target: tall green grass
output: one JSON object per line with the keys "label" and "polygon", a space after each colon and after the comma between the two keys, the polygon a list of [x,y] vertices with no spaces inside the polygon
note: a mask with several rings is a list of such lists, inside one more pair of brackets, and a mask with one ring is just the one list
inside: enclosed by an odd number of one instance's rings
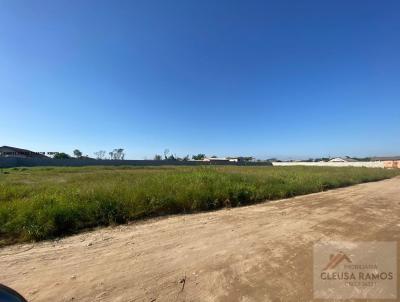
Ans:
{"label": "tall green grass", "polygon": [[361,168],[301,167],[221,167],[90,167],[70,168],[25,168],[3,169],[0,173],[0,245],[17,241],[40,240],[73,233],[86,228],[104,225],[117,224],[145,217],[177,213],[185,213],[209,210],[230,206],[235,206],[317,192],[329,189],[388,178],[400,174],[393,170]]}

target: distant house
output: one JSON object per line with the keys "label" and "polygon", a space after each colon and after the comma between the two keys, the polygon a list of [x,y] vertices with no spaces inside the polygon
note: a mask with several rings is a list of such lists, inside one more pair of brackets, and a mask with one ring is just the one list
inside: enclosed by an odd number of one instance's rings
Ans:
{"label": "distant house", "polygon": [[9,157],[28,158],[49,158],[43,154],[45,153],[31,151],[26,149],[24,149],[8,146],[3,146],[1,147],[0,148],[0,157]]}
{"label": "distant house", "polygon": [[384,167],[387,168],[400,168],[400,156],[394,156],[390,157],[375,157],[371,158],[371,161],[382,162],[384,163]]}
{"label": "distant house", "polygon": [[390,157],[373,157],[372,156],[371,161],[400,161],[400,156],[394,156]]}
{"label": "distant house", "polygon": [[341,158],[343,157],[339,157],[331,159],[330,158],[329,162],[356,162],[358,161],[351,158],[347,157]]}

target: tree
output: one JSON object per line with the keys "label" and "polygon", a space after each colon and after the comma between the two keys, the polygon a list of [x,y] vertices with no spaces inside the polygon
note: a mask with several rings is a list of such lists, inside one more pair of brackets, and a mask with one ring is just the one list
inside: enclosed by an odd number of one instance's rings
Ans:
{"label": "tree", "polygon": [[189,155],[187,155],[181,160],[185,161],[189,161],[190,158]]}
{"label": "tree", "polygon": [[154,157],[154,160],[162,160],[162,156],[158,154],[157,153]]}
{"label": "tree", "polygon": [[96,157],[96,159],[101,160],[103,160],[105,157],[106,151],[102,150],[101,150],[97,152],[94,152],[94,154]]}
{"label": "tree", "polygon": [[168,155],[170,152],[170,150],[169,149],[165,149],[164,152],[164,158],[165,160],[168,159]]}
{"label": "tree", "polygon": [[82,156],[82,152],[80,150],[76,149],[73,151],[74,156],[77,158],[83,157]]}
{"label": "tree", "polygon": [[196,154],[198,155],[193,155],[192,158],[194,160],[204,160],[206,156],[204,155],[206,154]]}
{"label": "tree", "polygon": [[118,149],[115,149],[111,152],[109,152],[110,156],[111,159],[116,160],[124,160],[125,154],[123,151],[125,150],[121,148]]}
{"label": "tree", "polygon": [[55,159],[70,159],[70,156],[68,154],[61,152],[62,153],[57,153],[52,157]]}

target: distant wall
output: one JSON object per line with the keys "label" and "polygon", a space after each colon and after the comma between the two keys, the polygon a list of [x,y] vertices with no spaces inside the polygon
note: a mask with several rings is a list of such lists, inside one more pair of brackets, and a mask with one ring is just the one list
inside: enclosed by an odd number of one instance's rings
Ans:
{"label": "distant wall", "polygon": [[272,164],[268,162],[211,162],[183,161],[157,160],[99,160],[77,159],[59,159],[25,158],[7,157],[1,158],[0,156],[0,168],[21,167],[48,166],[67,166],[71,167],[88,166],[163,166],[167,165],[182,166],[216,165],[243,166],[269,166]]}
{"label": "distant wall", "polygon": [[374,162],[272,162],[273,167],[274,166],[321,166],[340,167],[359,167],[380,168],[384,168],[384,163],[382,162],[372,161]]}
{"label": "distant wall", "polygon": [[[190,161],[151,160],[99,160],[77,159],[57,159],[27,158],[7,157],[1,158],[0,156],[0,168],[21,167],[48,166],[67,166],[71,167],[88,166],[163,166],[167,165],[180,166],[218,165],[241,166],[269,166],[272,164],[268,162],[212,162]],[[374,162],[273,162],[272,166],[319,166],[342,167],[352,166],[353,167],[362,167],[379,168],[390,167],[384,162],[372,161]]]}
{"label": "distant wall", "polygon": [[387,168],[400,168],[400,162],[399,160],[395,161],[397,160],[393,160],[391,161],[383,161],[384,167]]}

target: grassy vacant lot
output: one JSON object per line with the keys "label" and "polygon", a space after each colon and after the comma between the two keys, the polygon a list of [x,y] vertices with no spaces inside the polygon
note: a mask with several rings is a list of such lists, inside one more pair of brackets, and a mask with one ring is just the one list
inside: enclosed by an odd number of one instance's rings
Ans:
{"label": "grassy vacant lot", "polygon": [[361,168],[301,167],[221,167],[106,167],[56,168],[17,168],[0,170],[0,245],[18,241],[46,239],[75,232],[85,228],[120,223],[145,217],[175,213],[183,213],[208,210],[300,195],[365,182],[384,179],[400,174],[393,170]]}

